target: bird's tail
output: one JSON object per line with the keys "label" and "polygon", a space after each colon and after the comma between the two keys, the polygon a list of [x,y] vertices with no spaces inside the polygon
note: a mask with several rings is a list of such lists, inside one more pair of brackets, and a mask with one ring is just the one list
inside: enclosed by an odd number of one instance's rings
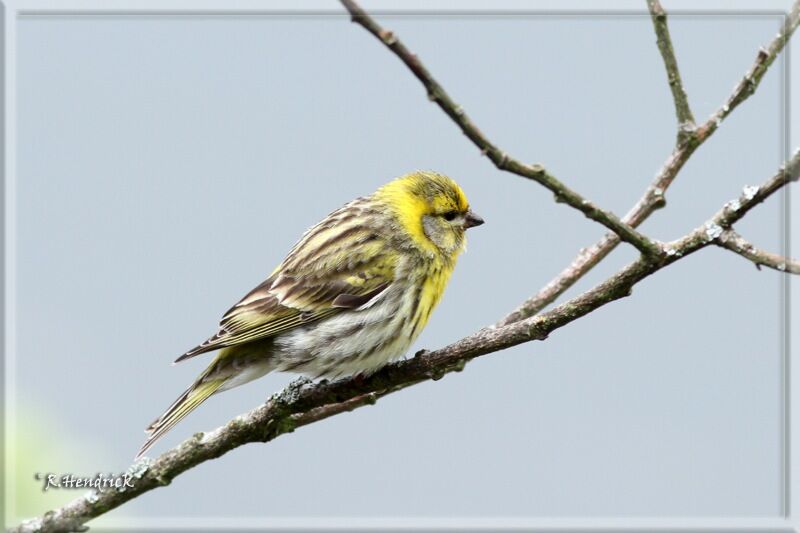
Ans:
{"label": "bird's tail", "polygon": [[181,420],[222,387],[229,378],[225,377],[208,379],[207,376],[212,366],[205,372],[188,388],[182,393],[162,415],[151,423],[146,430],[148,437],[137,454],[136,459],[142,456],[152,445]]}

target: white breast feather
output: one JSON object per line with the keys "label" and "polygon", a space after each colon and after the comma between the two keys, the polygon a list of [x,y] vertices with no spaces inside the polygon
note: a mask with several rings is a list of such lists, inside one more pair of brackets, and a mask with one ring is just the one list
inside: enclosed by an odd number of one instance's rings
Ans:
{"label": "white breast feather", "polygon": [[[412,342],[410,322],[404,319],[412,312],[414,292],[405,287],[394,285],[357,310],[347,311],[316,323],[276,336],[276,346],[281,354],[281,369],[328,377],[336,377],[362,372],[368,373],[403,355]],[[365,357],[358,357],[368,352],[372,352]]]}

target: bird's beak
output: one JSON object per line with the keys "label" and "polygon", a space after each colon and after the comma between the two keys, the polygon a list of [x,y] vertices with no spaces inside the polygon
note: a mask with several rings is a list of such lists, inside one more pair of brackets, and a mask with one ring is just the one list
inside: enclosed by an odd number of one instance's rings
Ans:
{"label": "bird's beak", "polygon": [[484,224],[484,220],[478,215],[471,210],[470,210],[465,214],[464,225],[465,228],[470,228],[478,226]]}

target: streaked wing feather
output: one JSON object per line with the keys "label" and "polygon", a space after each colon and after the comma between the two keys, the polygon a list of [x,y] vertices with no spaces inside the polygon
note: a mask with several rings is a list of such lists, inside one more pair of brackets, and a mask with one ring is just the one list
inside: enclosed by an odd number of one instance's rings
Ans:
{"label": "streaked wing feather", "polygon": [[275,272],[266,280],[247,294],[222,317],[219,331],[205,342],[181,356],[176,362],[202,353],[275,335],[322,319],[344,310],[361,307],[380,295],[394,280],[396,257],[376,233],[344,209],[335,212],[306,233]]}

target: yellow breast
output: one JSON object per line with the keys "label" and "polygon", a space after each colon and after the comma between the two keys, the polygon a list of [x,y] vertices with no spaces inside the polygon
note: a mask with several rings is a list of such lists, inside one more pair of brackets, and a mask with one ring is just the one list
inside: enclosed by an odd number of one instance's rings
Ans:
{"label": "yellow breast", "polygon": [[438,257],[431,261],[424,274],[417,281],[418,286],[409,290],[412,295],[412,299],[410,303],[411,325],[410,336],[414,339],[426,325],[433,310],[440,301],[451,275],[453,271],[454,262],[442,260]]}

